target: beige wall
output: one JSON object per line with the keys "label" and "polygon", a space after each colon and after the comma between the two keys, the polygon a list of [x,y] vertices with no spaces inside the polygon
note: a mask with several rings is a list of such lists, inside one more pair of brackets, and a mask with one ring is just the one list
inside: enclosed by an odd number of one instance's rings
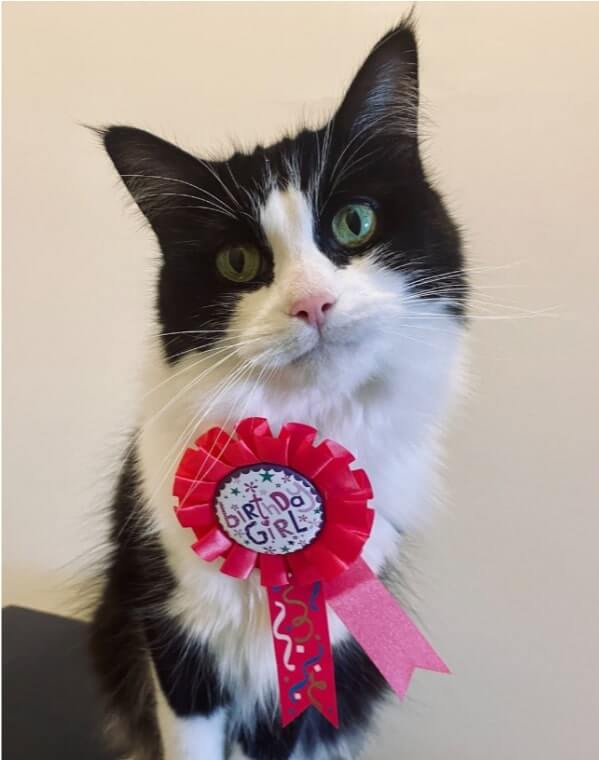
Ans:
{"label": "beige wall", "polygon": [[[427,630],[454,670],[452,678],[419,673],[403,710],[388,712],[383,743],[373,749],[370,758],[422,760],[592,760],[599,757],[599,659],[598,346],[599,8],[598,4],[420,4],[422,82],[431,123],[426,154],[466,231],[475,290],[472,327],[473,391],[451,427],[447,462],[448,504],[419,543],[410,576]],[[270,139],[305,115],[328,111],[369,47],[405,9],[404,4],[4,4],[4,308],[5,320],[4,601],[64,610],[64,579],[74,574],[94,539],[116,452],[131,418],[150,283],[151,237],[126,208],[109,162],[79,123],[135,123],[198,149],[226,146],[228,137]],[[551,306],[548,316],[530,315]]]}

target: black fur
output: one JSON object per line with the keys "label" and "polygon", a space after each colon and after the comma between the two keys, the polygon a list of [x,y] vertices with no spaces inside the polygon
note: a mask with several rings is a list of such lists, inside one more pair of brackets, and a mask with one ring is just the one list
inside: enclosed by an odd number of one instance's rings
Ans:
{"label": "black fur", "polygon": [[91,628],[91,651],[94,665],[107,700],[107,711],[111,719],[111,740],[120,748],[137,747],[145,758],[161,757],[154,753],[160,742],[154,714],[154,698],[150,675],[148,651],[146,640],[145,621],[158,610],[161,599],[175,589],[175,581],[167,564],[163,549],[158,541],[149,539],[143,530],[144,520],[137,493],[138,486],[134,460],[132,454],[125,464],[118,483],[112,507],[112,520],[110,538],[112,547],[102,599],[96,610]]}
{"label": "black fur", "polygon": [[[148,133],[128,127],[110,127],[102,132],[106,150],[157,237],[162,253],[157,302],[166,358],[173,363],[182,352],[206,348],[221,335],[217,331],[203,338],[188,332],[207,328],[225,332],[236,293],[269,285],[273,278],[273,258],[258,222],[256,206],[264,197],[267,176],[284,187],[295,165],[303,188],[311,193],[315,215],[315,236],[322,251],[341,267],[349,256],[330,235],[332,217],[341,206],[358,197],[366,199],[377,208],[379,222],[374,243],[385,243],[391,253],[385,265],[413,272],[414,288],[427,298],[450,297],[453,311],[461,316],[466,293],[458,232],[422,168],[417,135],[418,63],[415,35],[409,23],[404,23],[383,38],[362,67],[331,124],[320,130],[302,132],[269,147],[258,147],[250,156],[238,152],[225,161],[203,161]],[[130,456],[123,470],[112,507],[111,553],[105,589],[93,623],[92,648],[94,659],[112,713],[122,716],[124,749],[135,748],[143,760],[160,760],[161,754],[150,675],[151,660],[165,695],[177,715],[208,714],[235,699],[219,681],[215,657],[203,642],[193,641],[163,613],[177,586],[158,536],[147,531],[143,504],[139,497],[135,455]],[[308,753],[341,737],[358,742],[376,704],[386,693],[385,681],[357,644],[349,641],[334,652],[341,728],[337,731],[315,711],[309,711],[283,730],[275,710],[256,715],[252,725],[241,725],[229,736],[254,760],[287,760],[299,741]],[[247,285],[233,285],[219,275],[213,261],[223,245],[250,241],[264,254],[259,278]],[[341,174],[339,167],[351,149],[351,164]]]}

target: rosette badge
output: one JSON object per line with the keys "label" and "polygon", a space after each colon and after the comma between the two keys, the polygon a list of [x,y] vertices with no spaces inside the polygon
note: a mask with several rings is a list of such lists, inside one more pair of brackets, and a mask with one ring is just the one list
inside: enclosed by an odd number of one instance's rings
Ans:
{"label": "rosette badge", "polygon": [[262,585],[308,584],[316,580],[331,580],[345,570],[357,559],[370,532],[374,514],[367,504],[373,494],[365,471],[349,469],[354,457],[335,442],[326,440],[315,446],[316,430],[303,424],[287,423],[275,438],[265,419],[251,418],[239,422],[232,437],[219,428],[210,429],[196,441],[196,448],[185,451],[175,477],[174,494],[178,499],[177,516],[182,526],[193,528],[197,539],[192,548],[202,559],[210,561],[223,556],[222,573],[246,579],[254,568],[259,568]]}
{"label": "rosette badge", "polygon": [[[353,455],[335,441],[325,440],[315,445],[317,430],[301,423],[286,423],[275,437],[265,419],[248,417],[237,424],[233,436],[218,427],[208,430],[184,453],[175,476],[173,492],[177,498],[176,515],[182,527],[193,529],[196,539],[191,548],[204,561],[222,560],[219,572],[244,580],[256,569],[268,596],[278,676],[282,723],[287,724],[311,705],[320,710],[334,725],[338,724],[333,665],[325,603],[331,605],[399,695],[403,696],[415,666],[447,672],[446,667],[359,556],[372,530],[374,514],[368,503],[373,496],[368,477],[362,469],[352,469]],[[374,621],[383,619],[384,637]]]}

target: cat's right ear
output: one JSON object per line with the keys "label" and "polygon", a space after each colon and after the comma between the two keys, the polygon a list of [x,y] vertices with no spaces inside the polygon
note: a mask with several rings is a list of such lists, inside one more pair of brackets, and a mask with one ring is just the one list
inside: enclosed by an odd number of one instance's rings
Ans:
{"label": "cat's right ear", "polygon": [[193,213],[198,216],[198,209],[215,203],[206,187],[215,181],[206,164],[174,145],[146,131],[126,126],[112,126],[105,129],[97,130],[116,169],[136,203],[156,233],[161,243],[168,243]]}

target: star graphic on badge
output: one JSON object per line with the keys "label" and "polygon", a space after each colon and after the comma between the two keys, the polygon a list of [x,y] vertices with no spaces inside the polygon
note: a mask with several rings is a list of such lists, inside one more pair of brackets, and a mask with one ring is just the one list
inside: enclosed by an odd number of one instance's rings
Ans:
{"label": "star graphic on badge", "polygon": [[236,496],[238,496],[240,493],[239,489],[236,487],[235,487],[231,489],[231,493]]}
{"label": "star graphic on badge", "polygon": [[273,473],[270,471],[265,471],[261,473],[262,482],[268,481],[271,482],[273,477]]}

